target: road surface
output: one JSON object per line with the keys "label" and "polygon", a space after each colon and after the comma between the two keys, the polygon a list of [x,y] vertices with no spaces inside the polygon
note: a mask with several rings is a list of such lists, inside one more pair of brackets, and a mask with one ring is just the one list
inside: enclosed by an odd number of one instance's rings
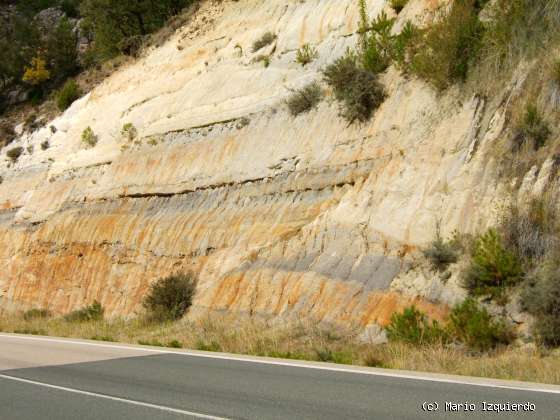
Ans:
{"label": "road surface", "polygon": [[[0,420],[22,420],[203,419],[466,419],[511,419],[524,418],[560,420],[560,387],[406,372],[318,363],[246,357],[215,353],[196,352],[53,338],[0,334]],[[483,408],[519,410],[497,413]],[[470,405],[453,406],[461,403]]]}

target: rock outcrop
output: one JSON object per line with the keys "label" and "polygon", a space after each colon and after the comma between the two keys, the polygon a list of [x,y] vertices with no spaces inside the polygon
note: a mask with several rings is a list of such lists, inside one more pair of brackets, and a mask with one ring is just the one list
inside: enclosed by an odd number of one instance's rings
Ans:
{"label": "rock outcrop", "polygon": [[[309,318],[337,324],[366,326],[386,323],[393,311],[414,302],[437,318],[462,295],[455,276],[444,285],[438,276],[421,267],[418,250],[432,239],[438,222],[445,236],[455,230],[472,232],[492,224],[505,187],[499,183],[490,149],[503,128],[502,108],[490,109],[483,99],[453,91],[441,96],[423,82],[406,78],[393,68],[382,76],[389,97],[368,124],[347,126],[330,96],[315,110],[293,119],[283,103],[291,90],[322,77],[319,70],[357,43],[358,9],[356,0],[244,0],[203,5],[198,19],[207,24],[203,29],[182,28],[166,45],[148,52],[134,64],[122,69],[41,130],[17,140],[16,145],[35,147],[32,155],[27,152],[14,164],[3,162],[0,167],[0,281],[2,309],[46,307],[60,314],[98,299],[111,315],[131,315],[141,310],[141,300],[151,282],[174,271],[195,270],[200,279],[191,317],[215,312],[254,317]],[[407,20],[426,21],[439,2],[433,0],[411,0],[397,20],[397,28]],[[268,30],[277,33],[277,41],[264,52],[272,54],[269,67],[253,61],[252,42]],[[294,62],[296,50],[306,42],[318,48],[319,59],[305,67]],[[84,148],[81,132],[89,125],[100,140],[94,148]],[[139,133],[136,141],[128,142],[120,132],[125,123],[132,123]],[[371,16],[389,8],[384,0],[368,1]],[[47,140],[50,146],[46,151],[39,146]]]}

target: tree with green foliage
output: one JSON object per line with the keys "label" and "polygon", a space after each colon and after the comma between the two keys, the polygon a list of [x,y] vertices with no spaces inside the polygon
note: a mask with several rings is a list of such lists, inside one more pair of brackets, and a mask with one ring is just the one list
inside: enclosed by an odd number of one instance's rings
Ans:
{"label": "tree with green foliage", "polygon": [[116,55],[119,51],[119,44],[128,38],[138,36],[144,36],[162,27],[166,20],[194,2],[194,0],[164,0],[155,2],[150,0],[123,1],[119,0],[83,0],[80,9],[81,13],[85,20],[85,26],[91,29],[94,35],[95,47],[101,57],[108,57]]}
{"label": "tree with green foliage", "polygon": [[523,271],[520,263],[515,254],[505,248],[501,238],[496,230],[490,229],[476,240],[474,246],[472,253],[472,261],[465,274],[464,283],[465,287],[469,290],[472,295],[477,296],[489,295],[503,303],[506,289],[516,284],[522,279]]}
{"label": "tree with green foliage", "polygon": [[64,79],[75,74],[78,68],[77,37],[73,30],[72,26],[67,18],[63,17],[55,29],[50,33],[47,45],[47,57],[53,70],[53,76],[58,79]]}

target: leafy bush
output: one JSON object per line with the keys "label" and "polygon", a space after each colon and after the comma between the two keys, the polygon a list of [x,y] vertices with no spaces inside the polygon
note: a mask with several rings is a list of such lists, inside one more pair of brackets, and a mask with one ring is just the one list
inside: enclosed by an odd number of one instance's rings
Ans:
{"label": "leafy bush", "polygon": [[556,258],[552,258],[540,267],[529,277],[521,296],[521,302],[524,309],[535,317],[534,332],[538,339],[545,345],[556,347],[560,346],[560,267],[558,264],[558,254]]}
{"label": "leafy bush", "polygon": [[78,86],[74,80],[68,80],[62,88],[57,95],[57,105],[60,110],[63,111],[70,107],[70,105],[80,97],[81,92]]}
{"label": "leafy bush", "polygon": [[391,6],[395,11],[398,14],[402,11],[408,2],[408,0],[391,0],[390,3]]}
{"label": "leafy bush", "polygon": [[509,344],[513,340],[514,336],[512,331],[503,320],[494,320],[485,308],[480,307],[474,299],[469,298],[460,304],[454,307],[450,315],[449,322],[449,327],[451,334],[471,348],[480,351],[486,351],[495,347],[501,344],[505,345]]}
{"label": "leafy bush", "polygon": [[98,301],[94,301],[92,304],[81,309],[72,312],[68,314],[64,317],[66,321],[70,322],[74,322],[97,321],[102,320],[104,315],[104,309]]}
{"label": "leafy bush", "polygon": [[252,44],[252,52],[254,53],[258,51],[266,46],[271,44],[276,40],[277,36],[273,33],[269,31],[264,34]]}
{"label": "leafy bush", "polygon": [[191,306],[196,286],[196,277],[192,272],[188,272],[169,276],[163,278],[152,284],[148,293],[144,300],[143,305],[148,311],[151,317],[158,320],[176,320],[182,317]]}
{"label": "leafy bush", "polygon": [[23,147],[14,147],[16,148],[9,149],[6,154],[9,159],[13,162],[16,162],[20,156],[21,156],[24,150]]}
{"label": "leafy bush", "polygon": [[50,146],[49,142],[50,141],[46,140],[41,143],[41,148],[43,151],[48,149]]}
{"label": "leafy bush", "polygon": [[361,35],[361,45],[362,43],[361,56],[362,65],[365,69],[375,73],[379,73],[384,71],[390,64],[392,57],[392,50],[395,37],[391,34],[391,30],[394,23],[394,19],[389,19],[383,11],[375,20],[368,24],[362,22],[361,25],[365,31]]}
{"label": "leafy bush", "polygon": [[471,263],[465,274],[464,284],[473,296],[489,295],[493,298],[498,299],[502,302],[505,297],[505,292],[507,288],[516,284],[522,279],[522,268],[518,259],[514,254],[505,248],[499,235],[495,230],[491,229],[476,240],[473,248]]}
{"label": "leafy bush", "polygon": [[478,11],[477,3],[473,0],[458,0],[453,3],[447,15],[424,32],[416,41],[414,48],[415,52],[408,69],[417,76],[427,81],[441,91],[457,81],[465,81],[471,64],[477,59],[480,49],[483,27],[478,17]]}
{"label": "leafy bush", "polygon": [[93,131],[91,127],[88,126],[82,133],[81,138],[82,142],[89,147],[93,147],[97,144],[98,140],[98,138]]}
{"label": "leafy bush", "polygon": [[48,318],[52,316],[51,312],[45,309],[33,309],[26,311],[23,316],[25,321],[29,321],[37,319],[43,319]]}
{"label": "leafy bush", "polygon": [[307,112],[314,108],[321,100],[323,93],[320,85],[316,82],[312,82],[304,87],[293,92],[291,96],[287,100],[287,104],[292,116],[296,116],[302,113]]}
{"label": "leafy bush", "polygon": [[402,313],[394,313],[391,318],[390,324],[386,328],[388,338],[392,341],[400,341],[412,344],[424,344],[440,342],[446,342],[448,338],[447,332],[435,320],[430,323],[424,313],[418,310],[415,306],[407,307]]}
{"label": "leafy bush", "polygon": [[385,92],[374,73],[359,67],[355,53],[348,51],[345,56],[338,59],[332,64],[328,66],[323,72],[325,80],[332,88],[336,99],[341,105],[341,115],[351,124],[356,121],[365,122],[370,118],[372,114],[383,102],[385,98]]}
{"label": "leafy bush", "polygon": [[304,66],[310,63],[318,58],[318,52],[316,48],[306,43],[297,51],[296,56],[296,62]]}
{"label": "leafy bush", "polygon": [[432,242],[429,247],[423,250],[424,256],[430,261],[433,268],[439,271],[444,271],[449,265],[457,262],[458,258],[458,250],[456,244],[444,241],[440,234],[438,229],[436,237]]}
{"label": "leafy bush", "polygon": [[537,107],[533,104],[527,104],[522,120],[520,121],[515,129],[514,142],[517,148],[519,148],[523,145],[531,142],[535,150],[536,150],[545,145],[546,141],[551,133],[550,129],[542,117]]}
{"label": "leafy bush", "polygon": [[131,123],[127,123],[125,124],[124,124],[121,130],[121,134],[126,140],[130,142],[135,140],[138,134],[138,132],[135,126]]}

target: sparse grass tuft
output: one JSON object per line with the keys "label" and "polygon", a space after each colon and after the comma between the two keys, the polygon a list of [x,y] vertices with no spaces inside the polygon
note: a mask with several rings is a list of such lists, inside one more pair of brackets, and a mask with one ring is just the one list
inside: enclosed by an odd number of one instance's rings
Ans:
{"label": "sparse grass tuft", "polygon": [[98,141],[98,138],[93,131],[91,127],[88,126],[82,133],[81,138],[82,142],[88,147],[95,147]]}
{"label": "sparse grass tuft", "polygon": [[323,94],[321,87],[318,82],[312,82],[304,87],[293,92],[286,102],[292,116],[298,116],[298,115],[309,111],[316,107],[319,102],[321,101]]}
{"label": "sparse grass tuft", "polygon": [[312,62],[318,58],[318,52],[316,48],[306,43],[297,51],[296,56],[296,62],[304,66]]}
{"label": "sparse grass tuft", "polygon": [[131,142],[135,140],[138,134],[138,131],[135,126],[131,123],[128,123],[124,124],[121,130],[121,135],[126,141]]}

